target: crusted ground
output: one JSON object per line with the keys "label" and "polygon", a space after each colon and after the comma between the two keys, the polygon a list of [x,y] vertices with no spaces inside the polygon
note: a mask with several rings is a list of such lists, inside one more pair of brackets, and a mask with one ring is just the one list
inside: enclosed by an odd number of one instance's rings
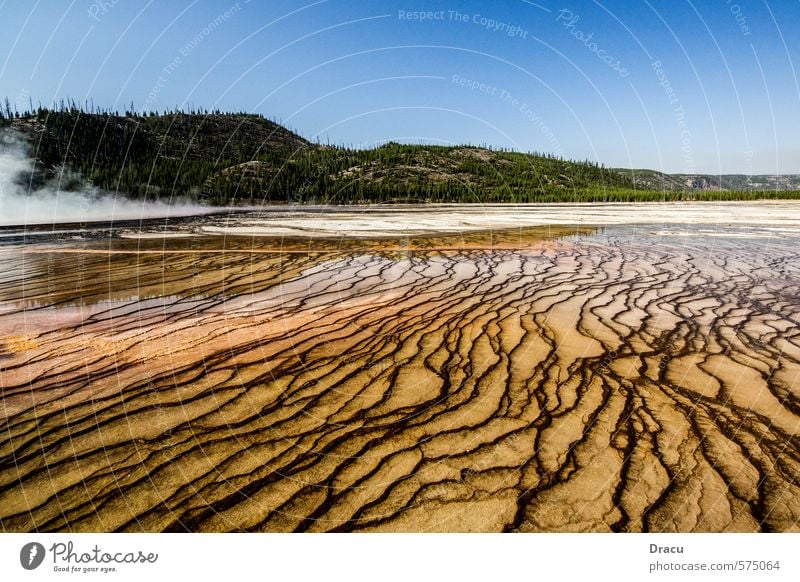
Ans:
{"label": "crusted ground", "polygon": [[452,238],[346,243],[207,238],[31,247],[0,252],[0,301],[0,526],[7,531],[795,531],[800,530],[800,273],[796,238],[763,242],[721,236],[662,239],[608,232],[547,239],[566,232],[530,230]]}

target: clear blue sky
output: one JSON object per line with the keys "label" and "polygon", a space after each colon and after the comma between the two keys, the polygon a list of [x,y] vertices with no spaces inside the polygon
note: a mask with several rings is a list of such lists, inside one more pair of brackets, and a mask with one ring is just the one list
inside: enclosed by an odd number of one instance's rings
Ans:
{"label": "clear blue sky", "polygon": [[0,0],[0,94],[25,107],[28,101],[47,103],[59,98],[92,99],[96,105],[122,109],[132,102],[138,110],[188,106],[259,112],[281,121],[310,139],[370,147],[388,141],[486,144],[526,151],[554,152],[569,158],[596,160],[610,166],[647,167],[672,172],[735,173],[800,173],[800,45],[798,0],[654,0],[603,2],[581,0],[425,1],[310,0],[155,2],[124,0],[25,1]]}

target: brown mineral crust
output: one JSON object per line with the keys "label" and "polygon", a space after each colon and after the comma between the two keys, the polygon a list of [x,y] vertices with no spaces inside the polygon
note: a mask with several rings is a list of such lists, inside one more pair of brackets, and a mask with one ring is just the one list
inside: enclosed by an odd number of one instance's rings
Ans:
{"label": "brown mineral crust", "polygon": [[590,236],[591,228],[558,227],[396,239],[331,240],[212,237],[41,246],[0,251],[0,266],[6,274],[0,287],[0,526],[6,531],[800,531],[800,349],[797,245],[790,241],[750,247],[739,240],[716,240],[714,252],[683,243],[625,242]]}

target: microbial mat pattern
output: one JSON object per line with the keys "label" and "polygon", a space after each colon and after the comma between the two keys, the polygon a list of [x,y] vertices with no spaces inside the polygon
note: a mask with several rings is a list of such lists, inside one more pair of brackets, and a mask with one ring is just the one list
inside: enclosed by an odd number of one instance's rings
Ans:
{"label": "microbial mat pattern", "polygon": [[515,231],[505,236],[430,238],[401,243],[296,241],[227,237],[43,244],[0,248],[0,405],[0,525],[3,531],[648,531],[657,532],[798,531],[800,519],[800,239],[745,237],[719,227],[712,238],[692,227],[679,236],[646,228],[564,229],[570,233]]}

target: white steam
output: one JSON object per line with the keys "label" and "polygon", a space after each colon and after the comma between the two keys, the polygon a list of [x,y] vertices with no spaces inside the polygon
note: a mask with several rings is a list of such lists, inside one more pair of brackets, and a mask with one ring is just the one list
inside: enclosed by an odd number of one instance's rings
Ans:
{"label": "white steam", "polygon": [[33,160],[28,157],[25,144],[9,132],[4,132],[0,140],[0,225],[13,225],[50,224],[70,222],[83,222],[158,218],[172,216],[186,216],[209,213],[212,209],[198,205],[135,201],[93,188],[85,188],[81,191],[64,191],[56,184],[34,190],[23,185],[33,170]]}

